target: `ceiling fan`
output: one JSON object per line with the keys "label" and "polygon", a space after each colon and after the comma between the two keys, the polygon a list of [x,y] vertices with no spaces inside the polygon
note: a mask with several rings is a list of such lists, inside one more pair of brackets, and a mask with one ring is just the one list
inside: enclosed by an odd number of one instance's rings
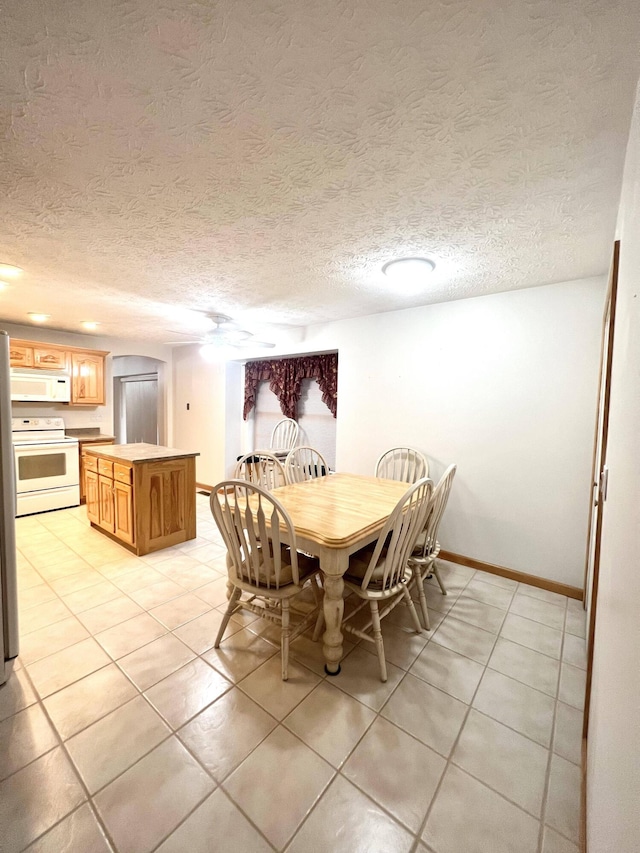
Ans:
{"label": "ceiling fan", "polygon": [[229,316],[220,313],[200,312],[213,323],[213,328],[201,334],[194,334],[186,333],[192,340],[176,340],[166,342],[170,344],[191,344],[199,342],[206,346],[217,347],[227,346],[241,348],[245,347],[258,348],[275,348],[275,343],[257,340],[250,331],[237,327]]}

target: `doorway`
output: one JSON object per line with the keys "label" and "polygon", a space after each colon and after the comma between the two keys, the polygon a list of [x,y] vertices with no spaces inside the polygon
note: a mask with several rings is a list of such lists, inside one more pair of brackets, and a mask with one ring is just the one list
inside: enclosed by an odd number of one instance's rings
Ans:
{"label": "doorway", "polygon": [[114,433],[118,444],[142,443],[155,444],[166,444],[165,396],[166,378],[165,363],[152,357],[128,355],[113,357],[113,383]]}
{"label": "doorway", "polygon": [[599,393],[593,455],[590,504],[586,560],[584,601],[587,614],[587,665],[586,688],[583,729],[583,738],[587,738],[589,718],[591,685],[599,576],[600,552],[603,516],[603,507],[607,494],[608,473],[607,462],[607,447],[615,317],[620,249],[620,241],[615,241],[603,321]]}
{"label": "doorway", "polygon": [[157,416],[158,394],[158,373],[148,374],[120,377],[121,389],[120,424],[122,431],[122,443],[142,443],[158,444],[158,420]]}

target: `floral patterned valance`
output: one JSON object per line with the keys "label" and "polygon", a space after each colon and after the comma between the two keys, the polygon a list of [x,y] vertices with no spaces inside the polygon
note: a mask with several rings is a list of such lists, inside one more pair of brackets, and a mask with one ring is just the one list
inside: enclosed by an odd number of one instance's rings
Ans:
{"label": "floral patterned valance", "polygon": [[297,411],[301,390],[302,379],[316,379],[322,394],[322,399],[335,418],[337,411],[337,385],[338,353],[252,361],[245,363],[245,395],[243,416],[246,420],[255,403],[258,386],[261,381],[269,381],[270,390],[278,397],[282,413],[287,417],[297,420]]}

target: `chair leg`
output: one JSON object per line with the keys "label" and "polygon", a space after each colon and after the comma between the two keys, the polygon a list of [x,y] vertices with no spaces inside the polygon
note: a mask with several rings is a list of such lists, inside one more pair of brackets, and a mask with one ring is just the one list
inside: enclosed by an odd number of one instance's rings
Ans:
{"label": "chair leg", "polygon": [[229,599],[228,605],[221,624],[216,640],[214,644],[214,648],[219,648],[219,646],[231,616],[235,608],[237,602],[242,592],[240,588],[234,586]]}
{"label": "chair leg", "polygon": [[282,621],[281,626],[281,650],[282,672],[282,680],[286,681],[288,678],[288,663],[289,649],[290,627],[290,616],[289,601],[283,598],[281,606],[282,609],[281,614]]}
{"label": "chair leg", "polygon": [[442,580],[439,569],[435,560],[434,559],[431,569],[437,580],[443,595],[447,595],[448,594],[445,586]]}
{"label": "chair leg", "polygon": [[318,615],[312,636],[312,640],[317,643],[324,623],[323,600],[323,591],[317,575],[315,575],[313,586],[316,603],[318,607]]}
{"label": "chair leg", "polygon": [[430,630],[430,623],[424,586],[424,580],[422,574],[416,566],[414,570],[416,573],[415,580],[422,616],[424,628],[428,631]]}
{"label": "chair leg", "polygon": [[373,600],[370,603],[372,617],[373,635],[376,648],[379,660],[381,679],[382,683],[387,681],[387,673],[386,662],[384,654],[384,649],[378,605],[377,601]]}
{"label": "chair leg", "polygon": [[[422,633],[423,628],[420,623],[414,603],[407,586],[405,586],[403,590],[404,595],[407,600],[407,604],[417,633]],[[418,573],[416,578],[418,583],[418,592],[424,595],[424,591],[420,574]],[[426,610],[426,599],[425,597],[424,608],[424,613],[426,613],[426,618],[427,630],[429,630],[429,622],[428,613]]]}

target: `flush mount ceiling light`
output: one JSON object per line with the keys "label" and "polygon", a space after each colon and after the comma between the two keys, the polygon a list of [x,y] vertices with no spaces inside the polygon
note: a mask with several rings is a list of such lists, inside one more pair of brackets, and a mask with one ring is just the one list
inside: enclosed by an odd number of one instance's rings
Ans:
{"label": "flush mount ceiling light", "polygon": [[82,321],[81,326],[85,329],[91,331],[97,329],[100,323],[95,321]]}
{"label": "flush mount ceiling light", "polygon": [[28,315],[33,322],[38,323],[43,323],[50,319],[50,315],[41,313],[33,312],[29,312]]}
{"label": "flush mount ceiling light", "polygon": [[406,257],[392,260],[384,264],[381,271],[388,277],[401,284],[418,285],[422,283],[428,275],[434,271],[435,267],[435,263],[430,259],[423,257]]}
{"label": "flush mount ceiling light", "polygon": [[16,266],[4,263],[0,263],[0,279],[17,279],[22,275],[23,271],[22,269]]}

